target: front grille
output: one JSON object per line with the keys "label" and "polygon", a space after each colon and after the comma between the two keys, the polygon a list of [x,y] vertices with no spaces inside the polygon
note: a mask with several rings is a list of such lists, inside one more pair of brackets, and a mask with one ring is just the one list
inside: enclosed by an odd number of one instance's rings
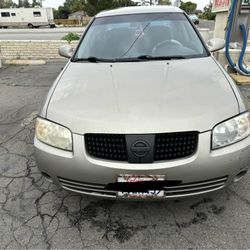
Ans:
{"label": "front grille", "polygon": [[85,143],[86,149],[88,154],[94,157],[104,159],[118,161],[127,161],[127,155],[126,142],[125,135],[115,134],[86,134],[85,137]]}
{"label": "front grille", "polygon": [[196,152],[198,141],[198,132],[180,132],[178,133],[174,133],[156,134],[155,141],[155,148],[154,159],[155,161],[170,160],[187,157],[192,155]]}
{"label": "front grille", "polygon": [[[189,196],[206,193],[218,190],[224,188],[228,177],[224,176],[219,178],[202,181],[199,182],[185,183],[177,185],[164,186],[162,189],[165,195],[164,198],[176,198]],[[109,198],[116,198],[118,191],[107,189],[107,185],[99,184],[86,183],[78,181],[68,179],[60,177],[58,178],[63,188],[72,191],[79,193],[97,196],[101,196]],[[149,187],[149,190],[154,190],[151,188]]]}
{"label": "front grille", "polygon": [[[196,152],[198,144],[198,132],[190,131],[192,132],[181,132],[171,133],[155,134],[152,147],[153,152],[152,155],[151,162],[158,161],[171,160],[184,158],[192,155]],[[115,161],[123,161],[128,162],[128,153],[131,154],[131,147],[129,147],[126,138],[130,135],[114,134],[85,134],[85,145],[87,153],[91,156],[95,158],[110,160]],[[143,136],[144,135],[140,135],[140,141]],[[138,162],[143,162],[141,158]],[[136,134],[134,139],[136,143]]]}

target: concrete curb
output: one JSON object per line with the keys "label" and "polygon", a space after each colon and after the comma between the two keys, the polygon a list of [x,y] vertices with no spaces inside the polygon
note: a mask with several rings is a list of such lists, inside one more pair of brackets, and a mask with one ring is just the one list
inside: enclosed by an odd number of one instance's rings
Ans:
{"label": "concrete curb", "polygon": [[46,64],[46,61],[44,60],[24,60],[18,59],[14,59],[12,60],[6,60],[5,59],[4,64],[11,65],[42,65]]}

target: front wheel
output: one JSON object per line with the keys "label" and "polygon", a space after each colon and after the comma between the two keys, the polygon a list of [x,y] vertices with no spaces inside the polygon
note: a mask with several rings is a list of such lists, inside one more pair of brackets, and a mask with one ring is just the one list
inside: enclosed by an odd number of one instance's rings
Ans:
{"label": "front wheel", "polygon": [[56,28],[56,25],[54,24],[50,24],[50,28]]}
{"label": "front wheel", "polygon": [[29,23],[28,26],[28,28],[32,29],[33,28],[34,28],[33,24]]}

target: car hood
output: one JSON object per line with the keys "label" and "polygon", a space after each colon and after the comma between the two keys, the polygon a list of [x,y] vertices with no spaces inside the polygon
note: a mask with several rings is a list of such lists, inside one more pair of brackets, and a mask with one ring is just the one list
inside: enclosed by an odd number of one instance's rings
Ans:
{"label": "car hood", "polygon": [[180,131],[205,131],[210,130],[218,123],[239,113],[238,102],[230,85],[219,67],[211,57],[204,58],[166,61],[156,61],[115,63],[111,64],[105,63],[70,63],[56,86],[47,109],[47,118],[69,128],[72,132],[81,134],[88,133],[156,133]]}

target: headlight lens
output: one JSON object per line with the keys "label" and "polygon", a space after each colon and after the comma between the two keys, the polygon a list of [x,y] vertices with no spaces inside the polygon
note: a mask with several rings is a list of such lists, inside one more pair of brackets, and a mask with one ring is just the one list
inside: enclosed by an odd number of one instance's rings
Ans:
{"label": "headlight lens", "polygon": [[212,149],[215,149],[229,145],[230,145],[247,137],[250,133],[250,116],[249,112],[247,112],[229,120],[222,123],[218,125],[213,129],[212,136]]}
{"label": "headlight lens", "polygon": [[38,118],[37,119],[35,128],[35,132],[36,138],[44,143],[52,146],[58,148],[69,151],[72,151],[72,135],[70,130],[64,127],[44,119]]}

